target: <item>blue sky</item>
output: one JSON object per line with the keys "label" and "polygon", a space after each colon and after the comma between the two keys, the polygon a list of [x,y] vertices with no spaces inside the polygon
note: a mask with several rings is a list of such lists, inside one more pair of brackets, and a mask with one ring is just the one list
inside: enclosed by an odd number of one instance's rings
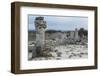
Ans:
{"label": "blue sky", "polygon": [[[44,19],[47,23],[47,28],[45,29],[49,30],[47,29],[52,30],[61,30],[65,31],[70,30],[74,30],[76,28],[81,29],[79,28],[83,28],[88,29],[88,17],[82,17],[68,16],[41,16],[45,18]],[[35,30],[35,28],[34,21],[36,17],[39,17],[35,15],[36,16],[32,15],[28,15],[28,30]]]}

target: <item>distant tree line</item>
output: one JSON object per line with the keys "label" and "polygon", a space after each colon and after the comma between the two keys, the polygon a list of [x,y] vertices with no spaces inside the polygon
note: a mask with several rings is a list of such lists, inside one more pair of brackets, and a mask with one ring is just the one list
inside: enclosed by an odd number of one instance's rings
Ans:
{"label": "distant tree line", "polygon": [[88,36],[88,31],[86,29],[82,28],[80,28],[78,32],[78,33],[81,38],[84,34],[84,36]]}
{"label": "distant tree line", "polygon": [[62,32],[61,30],[46,30],[46,33],[51,33]]}
{"label": "distant tree line", "polygon": [[[84,34],[84,36],[88,36],[88,30],[84,29],[85,28],[80,28],[78,31],[79,36],[82,37]],[[53,34],[51,33],[63,32],[69,32],[70,34],[70,31],[66,31],[58,30],[46,30],[46,33],[50,33]],[[34,32],[35,34],[36,30],[30,30],[27,32],[31,33]]]}

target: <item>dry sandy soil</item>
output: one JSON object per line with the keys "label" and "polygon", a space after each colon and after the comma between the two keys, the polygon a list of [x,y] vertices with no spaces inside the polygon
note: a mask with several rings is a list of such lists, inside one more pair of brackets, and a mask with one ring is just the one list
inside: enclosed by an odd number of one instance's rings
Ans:
{"label": "dry sandy soil", "polygon": [[[56,51],[52,52],[51,52],[53,56],[54,57],[36,57],[31,60],[56,60],[69,59],[78,59],[82,58],[82,59],[84,58],[88,58],[88,49],[87,45],[74,45],[70,44],[72,45],[67,45],[63,46],[65,45],[57,46],[53,49]],[[32,53],[30,52],[28,56],[30,56],[27,58],[31,58],[32,57]]]}

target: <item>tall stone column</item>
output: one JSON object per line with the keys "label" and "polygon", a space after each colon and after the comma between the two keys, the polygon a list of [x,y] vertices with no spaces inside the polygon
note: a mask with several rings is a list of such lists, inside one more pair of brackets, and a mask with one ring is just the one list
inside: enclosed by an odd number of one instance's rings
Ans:
{"label": "tall stone column", "polygon": [[79,40],[78,29],[76,27],[75,32],[75,39],[76,41]]}
{"label": "tall stone column", "polygon": [[36,35],[36,51],[38,55],[41,54],[41,50],[45,47],[45,30],[47,26],[46,23],[46,21],[44,21],[44,17],[36,17],[35,21],[34,24],[35,22]]}

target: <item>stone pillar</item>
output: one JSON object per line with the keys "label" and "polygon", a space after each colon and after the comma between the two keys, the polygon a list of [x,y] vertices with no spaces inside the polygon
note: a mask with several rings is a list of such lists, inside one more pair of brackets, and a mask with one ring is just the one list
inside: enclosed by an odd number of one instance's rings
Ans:
{"label": "stone pillar", "polygon": [[42,49],[44,48],[45,44],[45,30],[47,26],[46,23],[46,21],[44,21],[44,17],[36,17],[35,21],[34,24],[35,22],[36,35],[36,50],[37,54],[40,54]]}
{"label": "stone pillar", "polygon": [[79,40],[78,29],[76,27],[75,32],[75,41]]}
{"label": "stone pillar", "polygon": [[70,34],[70,38],[73,39],[74,39],[74,33],[75,35],[74,31],[71,31]]}

